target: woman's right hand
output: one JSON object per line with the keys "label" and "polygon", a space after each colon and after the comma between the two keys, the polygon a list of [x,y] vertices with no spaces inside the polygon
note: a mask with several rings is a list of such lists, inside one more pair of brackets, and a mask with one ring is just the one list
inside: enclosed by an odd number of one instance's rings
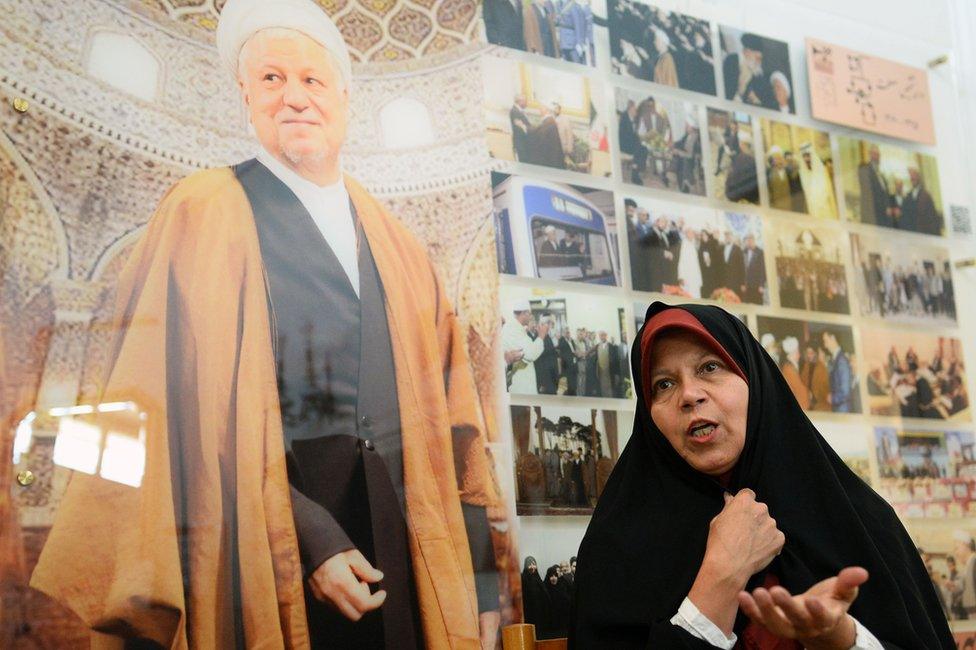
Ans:
{"label": "woman's right hand", "polygon": [[742,489],[735,496],[725,493],[725,507],[711,522],[703,564],[710,563],[717,567],[723,567],[744,585],[751,576],[767,566],[781,550],[785,542],[785,535],[778,529],[765,504],[756,500],[756,494],[751,489]]}
{"label": "woman's right hand", "polygon": [[738,608],[738,594],[745,586],[751,576],[769,564],[785,544],[785,535],[776,528],[776,522],[769,514],[767,505],[757,502],[753,490],[744,489],[735,495],[725,494],[725,507],[711,522],[704,558],[688,597],[695,606],[727,636],[731,635],[732,628]]}

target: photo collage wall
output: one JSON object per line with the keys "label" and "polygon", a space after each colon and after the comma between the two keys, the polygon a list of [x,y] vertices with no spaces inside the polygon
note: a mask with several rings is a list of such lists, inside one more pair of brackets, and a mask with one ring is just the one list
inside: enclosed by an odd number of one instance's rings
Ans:
{"label": "photo collage wall", "polygon": [[[803,51],[775,38],[633,0],[484,0],[485,34],[493,48],[483,64],[487,140],[495,171],[492,176],[506,383],[510,410],[517,513],[545,517],[589,514],[629,434],[634,412],[629,350],[651,302],[716,302],[743,319],[779,366],[798,401],[845,462],[894,506],[926,554],[934,580],[950,601],[946,564],[961,529],[976,535],[976,455],[948,247],[946,217],[936,157],[912,144],[889,141],[810,120],[794,100],[794,71],[803,66]],[[541,567],[565,558],[539,558]]]}

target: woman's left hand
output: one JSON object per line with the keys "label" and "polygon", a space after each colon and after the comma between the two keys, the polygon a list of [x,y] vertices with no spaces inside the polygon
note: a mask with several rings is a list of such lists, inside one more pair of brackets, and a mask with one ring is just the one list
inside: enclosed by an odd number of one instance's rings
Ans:
{"label": "woman's left hand", "polygon": [[750,593],[745,591],[739,592],[739,603],[742,610],[750,619],[780,637],[799,640],[810,650],[847,650],[854,645],[856,638],[856,629],[853,619],[847,615],[848,609],[857,596],[859,586],[868,579],[868,571],[859,567],[849,567],[842,570],[837,576],[821,581],[802,594],[793,597],[784,587],[776,586],[768,590],[760,587]]}

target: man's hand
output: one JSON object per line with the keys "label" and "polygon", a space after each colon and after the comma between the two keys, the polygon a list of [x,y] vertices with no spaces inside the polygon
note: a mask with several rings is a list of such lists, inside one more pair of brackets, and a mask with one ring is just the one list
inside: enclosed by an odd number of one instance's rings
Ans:
{"label": "man's hand", "polygon": [[792,596],[785,588],[777,586],[771,589],[757,588],[751,594],[745,591],[739,593],[739,603],[742,611],[753,621],[780,637],[799,640],[805,647],[814,650],[849,649],[856,641],[856,627],[853,620],[847,613],[850,606],[857,597],[859,586],[868,579],[868,571],[859,567],[847,567],[836,576],[817,583],[802,595]]}
{"label": "man's hand", "polygon": [[371,594],[369,584],[379,582],[383,577],[383,573],[374,568],[356,548],[334,555],[317,568],[309,579],[309,583],[316,598],[330,605],[351,621],[355,622],[361,619],[364,614],[380,607],[387,597],[384,589]]}
{"label": "man's hand", "polygon": [[522,359],[524,355],[524,351],[520,348],[516,348],[509,350],[504,351],[504,357],[506,365],[510,365]]}
{"label": "man's hand", "polygon": [[500,626],[500,611],[487,611],[479,614],[479,624],[481,644],[482,650],[494,650],[497,644],[498,630]]}

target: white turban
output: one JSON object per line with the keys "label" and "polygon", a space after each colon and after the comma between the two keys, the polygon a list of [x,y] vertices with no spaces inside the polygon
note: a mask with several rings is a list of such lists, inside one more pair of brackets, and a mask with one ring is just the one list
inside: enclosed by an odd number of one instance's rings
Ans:
{"label": "white turban", "polygon": [[973,542],[973,538],[971,534],[963,530],[957,529],[952,532],[952,537],[955,541],[963,543],[970,544]]}
{"label": "white turban", "polygon": [[260,30],[271,28],[293,29],[306,35],[319,43],[329,51],[335,59],[347,87],[351,79],[351,62],[346,44],[338,28],[321,7],[311,0],[228,0],[221,11],[216,32],[216,44],[221,60],[233,76],[237,77],[240,51],[247,40]]}
{"label": "white turban", "polygon": [[530,305],[528,300],[517,300],[512,303],[511,309],[513,313],[517,313],[526,311],[530,311]]}
{"label": "white turban", "polygon": [[797,337],[786,337],[782,342],[782,347],[785,353],[790,354],[798,351],[799,347],[799,343]]}
{"label": "white turban", "polygon": [[771,333],[766,333],[762,334],[760,341],[762,347],[768,351],[775,346],[776,341],[775,336]]}

